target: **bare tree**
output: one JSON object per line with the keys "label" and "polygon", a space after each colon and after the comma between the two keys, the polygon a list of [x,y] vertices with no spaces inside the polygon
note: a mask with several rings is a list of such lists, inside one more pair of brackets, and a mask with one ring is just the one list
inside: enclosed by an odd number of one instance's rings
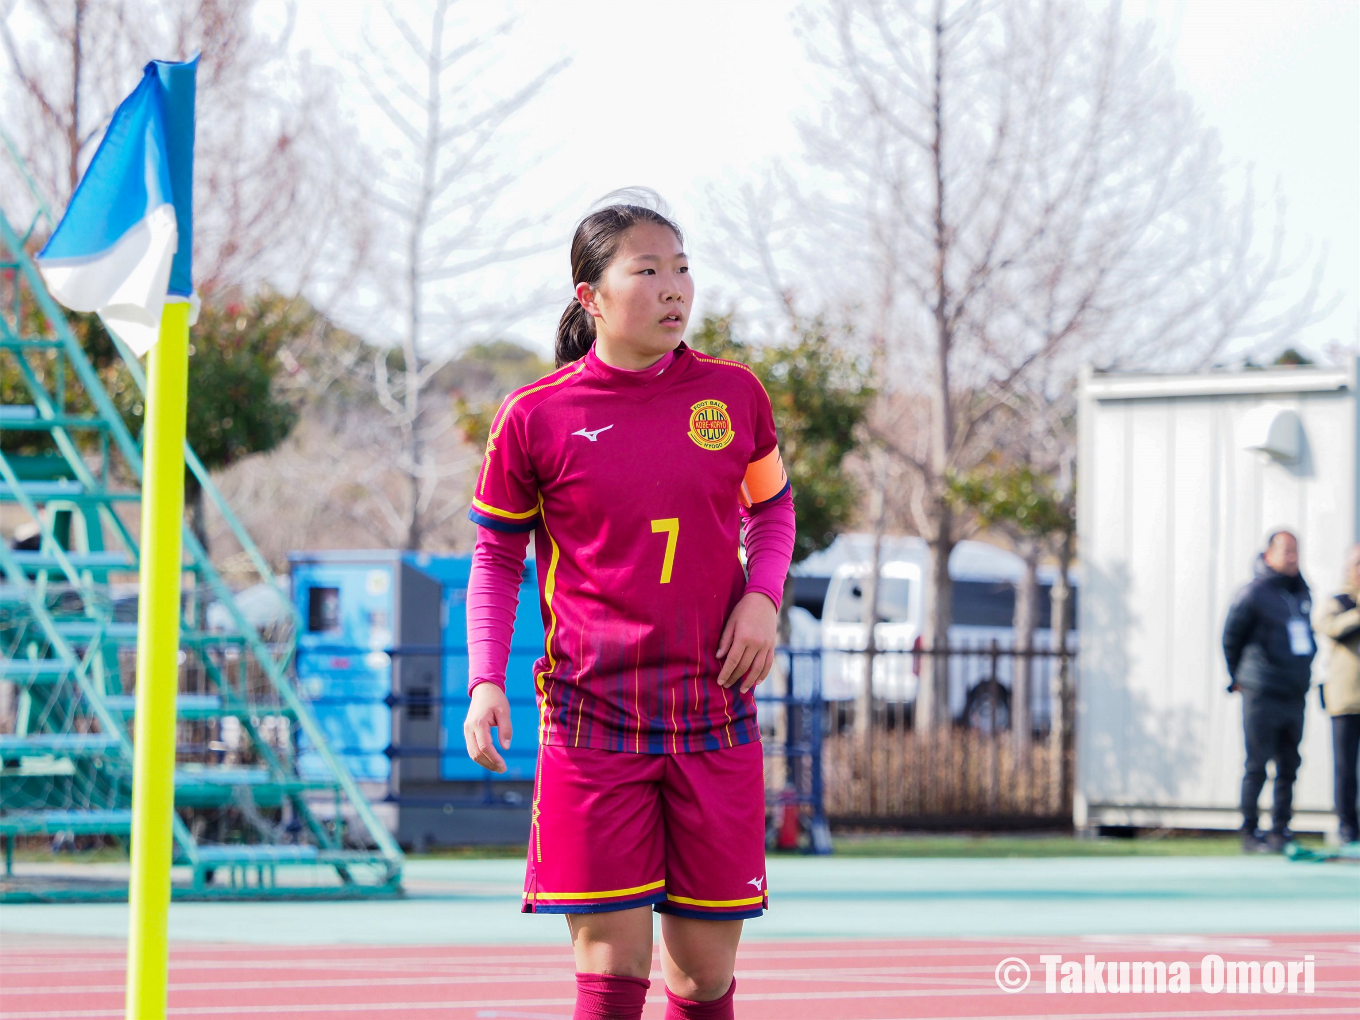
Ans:
{"label": "bare tree", "polygon": [[[1286,258],[1279,216],[1263,255],[1256,225],[1258,204],[1248,185],[1235,188],[1217,145],[1145,28],[1129,29],[1115,4],[1103,12],[1066,0],[991,5],[977,0],[828,0],[805,11],[808,50],[824,72],[825,101],[804,131],[808,158],[821,175],[810,183],[776,189],[780,215],[764,213],[750,194],[730,220],[744,238],[745,261],[760,274],[763,254],[781,249],[758,229],[782,229],[792,243],[777,276],[819,276],[819,287],[857,309],[885,353],[884,395],[891,412],[875,416],[875,438],[912,476],[903,496],[932,556],[925,635],[931,648],[946,648],[951,617],[950,552],[974,524],[949,498],[950,480],[977,467],[1024,412],[1071,429],[1048,405],[1066,400],[1080,364],[1197,368],[1208,364],[1229,340],[1245,336],[1277,339],[1313,315],[1319,277],[1283,315],[1263,316],[1262,309],[1301,264]],[[925,731],[946,721],[945,670],[937,667],[922,682],[916,713]],[[808,247],[819,253],[816,263],[797,263]],[[1075,436],[1053,434],[1060,446]]]}
{"label": "bare tree", "polygon": [[396,335],[373,359],[371,380],[384,417],[377,425],[381,447],[391,451],[382,467],[401,476],[403,492],[394,493],[382,486],[372,493],[393,525],[400,521],[398,543],[409,549],[420,549],[429,529],[467,506],[462,495],[446,483],[475,464],[460,448],[451,459],[437,455],[437,447],[456,425],[455,407],[437,394],[436,376],[467,345],[495,338],[544,299],[540,294],[520,294],[508,301],[489,300],[468,282],[489,270],[543,250],[537,239],[545,218],[509,212],[507,197],[525,162],[511,166],[501,145],[510,122],[567,64],[559,61],[498,95],[486,85],[489,73],[504,56],[503,44],[514,27],[510,20],[482,29],[469,20],[458,21],[454,0],[436,0],[423,6],[384,4],[385,32],[364,31],[370,46],[352,58],[367,95],[389,126],[392,142],[375,198],[398,240],[375,264],[400,315],[385,327]]}
{"label": "bare tree", "polygon": [[[479,300],[477,291],[491,292],[484,273],[533,251],[538,218],[506,212],[506,193],[527,162],[509,163],[507,125],[562,65],[498,92],[486,79],[503,57],[508,21],[474,31],[454,17],[455,4],[387,6],[365,30],[364,49],[352,57],[349,83],[336,70],[315,65],[293,43],[292,4],[260,13],[252,0],[79,0],[0,0],[0,75],[20,147],[58,213],[88,162],[113,111],[151,57],[184,58],[200,49],[196,167],[195,277],[199,291],[228,299],[266,283],[287,296],[301,292],[324,314],[357,328],[375,342],[307,354],[301,375],[292,348],[281,353],[285,369],[311,387],[303,402],[338,384],[345,398],[308,411],[309,423],[291,449],[235,474],[277,487],[310,504],[335,533],[413,547],[466,506],[455,480],[475,466],[476,458],[457,428],[456,404],[439,373],[460,350],[501,333],[536,302],[535,292],[502,302]],[[375,111],[346,108],[347,83],[366,89]],[[316,460],[330,475],[319,480],[298,466]],[[399,308],[397,318],[367,312]],[[292,473],[274,481],[271,469]]]}
{"label": "bare tree", "polygon": [[128,65],[135,67],[136,57],[127,52],[128,37],[122,5],[92,5],[86,0],[60,4],[46,0],[20,5],[10,0],[0,8],[0,39],[8,65],[8,128],[20,133],[25,146],[28,164],[48,195],[63,207],[77,184],[89,153],[121,96],[118,85],[128,80]]}
{"label": "bare tree", "polygon": [[16,134],[22,156],[57,214],[64,208],[98,144],[116,106],[134,86],[149,59],[184,59],[201,50],[197,87],[194,250],[196,287],[205,295],[253,288],[266,281],[289,296],[308,289],[316,305],[325,308],[352,283],[368,244],[363,173],[336,173],[337,166],[357,161],[352,141],[341,151],[341,140],[353,136],[335,102],[335,74],[291,54],[293,6],[282,7],[283,22],[272,36],[256,27],[254,0],[66,0],[23,0],[0,7],[0,46],[8,66],[3,79],[7,127]]}
{"label": "bare tree", "polygon": [[[301,403],[299,422],[286,441],[273,451],[239,461],[216,476],[217,484],[270,561],[285,567],[288,550],[397,546],[405,533],[405,520],[388,494],[402,491],[402,475],[384,459],[382,447],[374,442],[374,421],[382,419],[370,375],[355,370],[372,365],[373,348],[357,337],[318,318],[313,329],[295,339],[281,356],[289,371],[284,395]],[[475,467],[490,415],[505,393],[541,377],[551,368],[535,352],[506,342],[475,347],[448,364],[426,396],[444,405],[451,401],[488,413],[463,415],[458,426],[434,440],[434,457],[457,467]],[[470,549],[477,528],[463,515],[455,513],[440,521],[429,516],[424,534],[429,546],[443,550]],[[226,521],[209,509],[209,525],[222,570],[230,575],[241,558]]]}

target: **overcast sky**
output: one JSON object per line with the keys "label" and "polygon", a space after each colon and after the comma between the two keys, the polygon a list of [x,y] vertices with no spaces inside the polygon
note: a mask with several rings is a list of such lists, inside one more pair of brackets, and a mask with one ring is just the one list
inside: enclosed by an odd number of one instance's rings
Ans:
{"label": "overcast sky", "polygon": [[[532,198],[557,206],[564,231],[594,198],[623,185],[648,185],[663,193],[689,231],[700,295],[712,303],[733,288],[706,259],[701,200],[707,186],[741,180],[774,156],[797,155],[796,119],[812,102],[801,45],[795,34],[790,0],[667,0],[531,0],[514,5],[523,15],[504,71],[525,76],[562,54],[572,57],[571,65],[517,122],[519,145],[551,147],[549,156],[533,175]],[[1360,335],[1356,297],[1360,275],[1360,8],[1356,0],[1150,0],[1125,6],[1129,18],[1151,17],[1178,65],[1182,84],[1200,104],[1207,122],[1219,130],[1229,160],[1254,167],[1258,191],[1268,195],[1278,182],[1288,202],[1287,220],[1291,250],[1327,251],[1326,293],[1341,296],[1334,312],[1299,339],[1316,353],[1333,341],[1353,346]],[[348,47],[361,36],[365,5],[308,3],[303,6],[298,39],[321,52],[329,39]],[[560,283],[563,303],[570,294],[565,247],[526,271]],[[524,324],[525,338],[547,351],[557,312],[554,308]]]}

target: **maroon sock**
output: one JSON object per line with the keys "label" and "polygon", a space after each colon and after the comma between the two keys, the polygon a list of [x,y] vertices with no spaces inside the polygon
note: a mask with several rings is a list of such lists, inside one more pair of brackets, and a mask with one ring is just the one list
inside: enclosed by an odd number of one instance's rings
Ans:
{"label": "maroon sock", "polygon": [[573,1020],[641,1020],[642,1013],[650,983],[648,979],[617,975],[576,973],[577,992]]}
{"label": "maroon sock", "polygon": [[719,999],[705,1002],[691,1001],[677,996],[668,987],[667,991],[668,1005],[664,1020],[734,1020],[734,1007],[735,977],[725,994]]}

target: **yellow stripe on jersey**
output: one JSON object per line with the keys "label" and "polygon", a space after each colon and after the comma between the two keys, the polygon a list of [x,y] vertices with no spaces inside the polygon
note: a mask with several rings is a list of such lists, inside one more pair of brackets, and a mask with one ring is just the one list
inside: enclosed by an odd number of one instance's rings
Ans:
{"label": "yellow stripe on jersey", "polygon": [[616,898],[641,894],[664,888],[665,880],[663,879],[648,884],[629,888],[594,892],[566,892],[548,893],[539,891],[535,893],[535,900],[579,900]]}
{"label": "yellow stripe on jersey", "polygon": [[[552,535],[544,515],[543,526],[551,545],[550,563],[544,583],[544,601],[549,613],[550,625],[545,635],[545,656],[548,664],[547,669],[536,674],[535,679],[540,709],[540,744],[547,744],[551,717],[544,681],[545,677],[552,674],[556,664],[552,651],[552,645],[558,621],[552,604],[555,591],[555,574],[560,555],[560,549]],[[543,499],[540,493],[538,513],[543,511]]]}
{"label": "yellow stripe on jersey", "polygon": [[755,377],[754,371],[747,364],[737,361],[720,358],[702,353],[691,349],[691,354],[695,359],[704,363],[739,369],[745,371]]}
{"label": "yellow stripe on jersey", "polygon": [[743,505],[748,507],[754,504],[763,502],[778,495],[789,482],[777,446],[765,456],[749,464],[742,485],[740,499]]}
{"label": "yellow stripe on jersey", "polygon": [[756,905],[764,902],[764,895],[733,900],[704,900],[685,897],[667,893],[667,901],[687,905],[718,908]]}
{"label": "yellow stripe on jersey", "polygon": [[471,502],[474,508],[483,512],[512,520],[525,520],[537,516],[540,512],[538,506],[526,512],[517,512],[500,509],[474,497]]}
{"label": "yellow stripe on jersey", "polygon": [[[556,386],[575,378],[584,370],[585,364],[583,359],[572,366],[564,366],[558,378],[545,377],[550,380],[531,387],[509,397],[501,407],[497,418],[493,418],[493,428],[489,435],[486,450],[486,457],[496,450],[495,441],[502,432],[510,410],[518,401],[532,394],[551,387]],[[479,492],[484,491],[486,476],[487,464],[484,462],[481,480],[478,487]]]}

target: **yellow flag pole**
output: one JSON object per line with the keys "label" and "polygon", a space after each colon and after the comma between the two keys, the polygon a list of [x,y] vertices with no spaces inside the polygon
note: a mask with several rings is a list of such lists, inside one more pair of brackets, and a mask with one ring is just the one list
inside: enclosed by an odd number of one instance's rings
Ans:
{"label": "yellow flag pole", "polygon": [[165,303],[158,341],[149,351],[143,459],[139,610],[131,844],[130,913],[126,996],[126,1020],[164,1020],[167,1011],[168,931],[173,846],[174,776],[181,581],[189,322],[190,304],[181,301]]}

